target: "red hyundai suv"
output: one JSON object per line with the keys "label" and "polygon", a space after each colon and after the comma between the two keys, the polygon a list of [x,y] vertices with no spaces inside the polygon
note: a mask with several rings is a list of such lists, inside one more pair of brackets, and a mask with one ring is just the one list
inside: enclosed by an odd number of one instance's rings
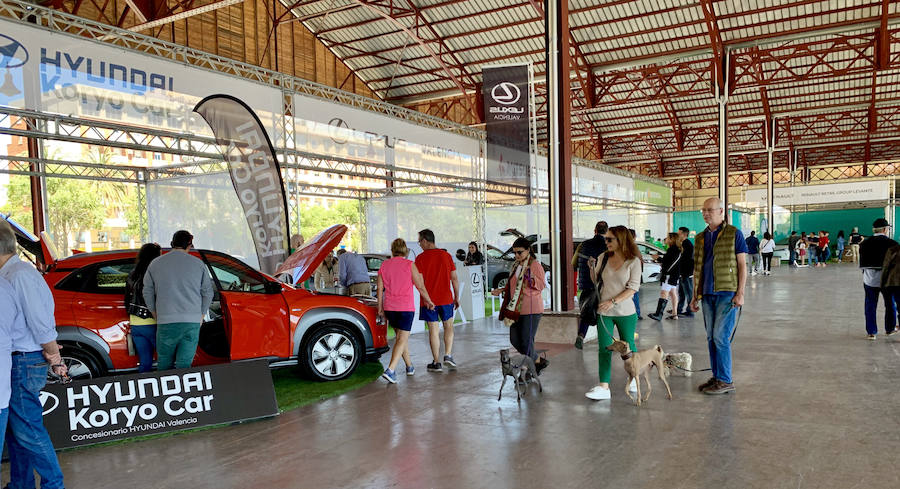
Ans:
{"label": "red hyundai suv", "polygon": [[[364,357],[376,358],[388,350],[386,326],[376,320],[375,300],[319,293],[286,285],[227,254],[208,250],[191,250],[208,265],[215,288],[213,303],[202,325],[194,365],[201,365],[264,358],[274,367],[298,364],[308,376],[322,380],[338,380],[350,375]],[[125,279],[134,266],[137,250],[80,253],[59,260],[45,234],[38,239],[1,214],[16,229],[19,244],[34,260],[51,289],[56,303],[55,316],[63,357],[72,378],[88,378],[136,370],[138,357],[129,353],[126,336],[130,327],[124,304]],[[302,270],[297,283],[305,282],[348,230],[345,225],[334,225],[316,236],[293,257]]]}

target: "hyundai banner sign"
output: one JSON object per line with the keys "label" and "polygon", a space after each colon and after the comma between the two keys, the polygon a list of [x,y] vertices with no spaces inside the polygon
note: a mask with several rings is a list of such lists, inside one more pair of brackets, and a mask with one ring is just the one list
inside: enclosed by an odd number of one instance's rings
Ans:
{"label": "hyundai banner sign", "polygon": [[132,437],[274,416],[278,413],[273,384],[267,360],[254,361],[140,374],[105,377],[66,384],[48,384],[39,396],[43,406],[44,422],[56,449],[104,442]]}

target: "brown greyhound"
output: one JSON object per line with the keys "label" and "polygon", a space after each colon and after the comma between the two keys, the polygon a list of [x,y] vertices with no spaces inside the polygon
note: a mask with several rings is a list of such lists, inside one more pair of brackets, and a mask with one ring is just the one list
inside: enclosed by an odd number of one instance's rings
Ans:
{"label": "brown greyhound", "polygon": [[[649,370],[654,366],[656,367],[660,378],[663,382],[667,391],[667,399],[672,399],[672,394],[664,374],[664,359],[665,355],[659,344],[651,348],[637,352],[632,352],[627,342],[615,339],[612,344],[608,346],[607,350],[619,353],[624,361],[624,367],[629,378],[625,385],[625,393],[636,405],[640,406],[642,402],[640,387],[640,375],[643,373],[647,388],[647,394],[643,401],[649,400],[651,389],[649,378]],[[632,397],[629,391],[630,382],[636,378],[637,398]]]}

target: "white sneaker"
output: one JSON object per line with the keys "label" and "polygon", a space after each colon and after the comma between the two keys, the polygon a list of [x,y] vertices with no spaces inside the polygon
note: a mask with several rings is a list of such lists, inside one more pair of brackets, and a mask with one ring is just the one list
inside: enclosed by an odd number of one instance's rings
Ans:
{"label": "white sneaker", "polygon": [[609,389],[598,385],[596,386],[585,394],[586,397],[593,400],[607,400],[611,398],[610,391]]}
{"label": "white sneaker", "polygon": [[632,392],[636,392],[637,390],[637,384],[636,379],[632,379],[632,380],[629,386],[629,391]]}

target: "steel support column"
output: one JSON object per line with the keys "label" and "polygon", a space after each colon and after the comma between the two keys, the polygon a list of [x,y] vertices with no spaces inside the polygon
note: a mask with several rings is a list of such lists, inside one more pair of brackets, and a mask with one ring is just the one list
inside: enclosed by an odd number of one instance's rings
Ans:
{"label": "steel support column", "polygon": [[726,221],[730,221],[728,214],[728,161],[727,140],[728,134],[727,111],[727,97],[722,96],[718,100],[718,155],[718,195],[723,207],[726,211]]}
{"label": "steel support column", "polygon": [[[34,173],[29,177],[30,181],[31,199],[33,226],[33,231],[35,235],[40,236],[40,233],[46,230],[45,207],[44,177],[39,175],[43,170],[42,165],[39,161],[33,161],[30,165],[30,171]],[[28,157],[37,160],[41,160],[41,146],[38,138],[28,137],[27,141]],[[35,121],[32,119],[27,119],[27,125],[33,125]]]}
{"label": "steel support column", "polygon": [[777,120],[774,118],[766,121],[766,128],[767,132],[766,136],[767,156],[767,220],[768,224],[767,229],[772,235],[774,240],[775,227],[774,222],[774,150],[776,145],[777,125]]}
{"label": "steel support column", "polygon": [[572,235],[572,177],[571,112],[571,90],[569,82],[570,56],[568,17],[569,9],[568,0],[546,0],[545,26],[547,53],[546,58],[547,66],[548,132],[550,227],[552,310],[558,312],[574,309],[574,276],[570,267],[566,265],[573,252]]}

